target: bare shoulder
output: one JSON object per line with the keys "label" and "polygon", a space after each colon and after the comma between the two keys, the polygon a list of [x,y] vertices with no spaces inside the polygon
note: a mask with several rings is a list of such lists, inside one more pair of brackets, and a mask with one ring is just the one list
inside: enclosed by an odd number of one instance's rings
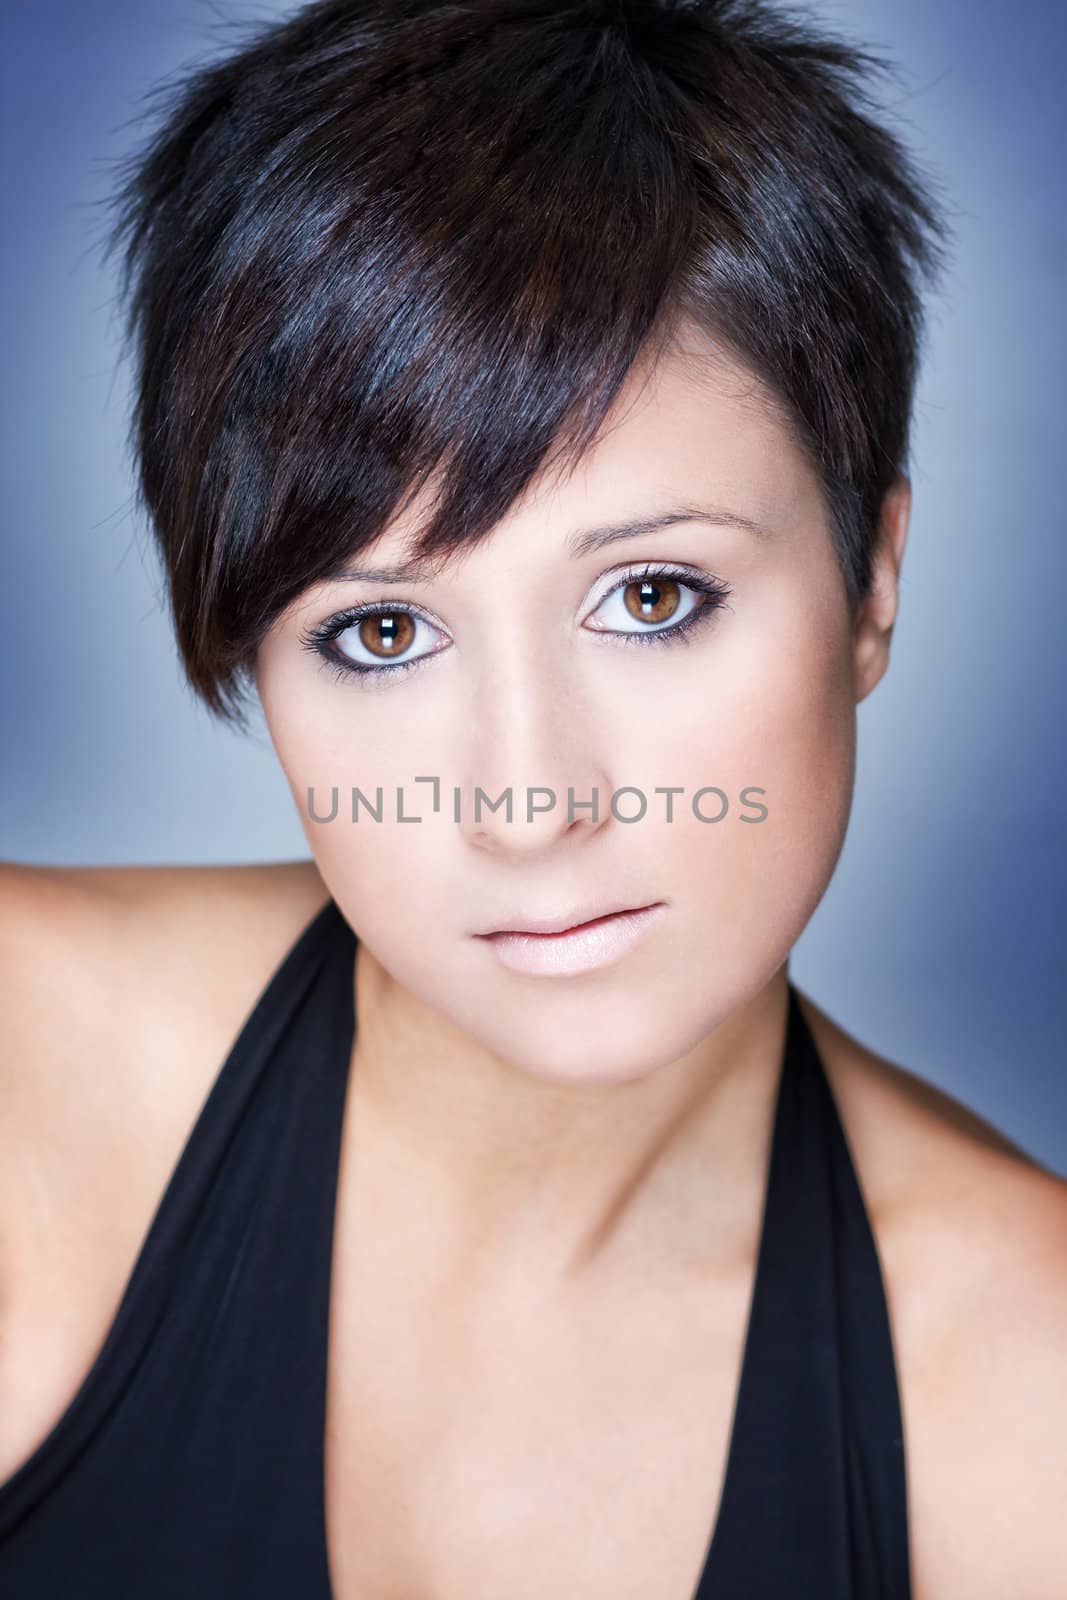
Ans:
{"label": "bare shoulder", "polygon": [[905,1424],[915,1600],[956,1592],[987,1600],[1010,1593],[1045,1600],[1061,1593],[1067,1546],[1062,1510],[1067,1498],[1067,1180],[1046,1169],[968,1107],[859,1043],[807,997],[800,997],[841,1114],[878,1245],[890,1308]]}
{"label": "bare shoulder", "polygon": [[329,895],[313,862],[296,860],[276,863],[205,866],[57,866],[0,861],[0,971],[5,1009],[27,1045],[42,1044],[69,1004],[73,1013],[96,1000],[105,1008],[121,1000],[121,1023],[128,1029],[160,1011],[177,1016],[194,1011],[230,1024],[255,996],[267,974]]}
{"label": "bare shoulder", "polygon": [[329,893],[313,860],[295,860],[267,863],[208,865],[149,865],[61,866],[5,860],[0,861],[0,933],[6,955],[37,938],[82,931],[92,923],[94,933],[114,932],[121,942],[136,924],[138,933],[168,927],[179,937],[192,930],[199,939],[233,933],[240,918],[253,914],[247,932],[265,915],[280,929],[325,903]]}
{"label": "bare shoulder", "polygon": [[0,862],[0,1005],[6,1022],[0,1069],[6,1113],[0,1139],[34,1149],[34,1121],[47,1125],[50,1139],[58,1138],[69,1120],[71,1131],[124,1125],[117,1107],[135,1108],[142,1117],[140,1146],[149,1145],[153,1127],[180,1127],[186,1112],[200,1103],[245,1017],[283,955],[329,894],[312,861],[227,866],[55,866]]}
{"label": "bare shoulder", "polygon": [[65,867],[0,862],[0,1012],[5,1020],[0,1065],[0,1305],[0,1481],[26,1458],[70,1400],[103,1340],[139,1246],[180,1153],[234,1039],[272,972],[329,894],[312,862],[294,861],[268,865],[169,867]]}

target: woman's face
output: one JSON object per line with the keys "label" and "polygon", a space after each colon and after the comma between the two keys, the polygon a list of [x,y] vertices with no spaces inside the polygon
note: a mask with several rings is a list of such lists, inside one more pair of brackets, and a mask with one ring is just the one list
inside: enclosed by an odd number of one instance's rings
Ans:
{"label": "woman's face", "polygon": [[[599,441],[569,478],[542,479],[484,543],[432,577],[390,582],[350,579],[314,586],[277,621],[260,649],[256,676],[268,726],[322,878],[368,950],[396,983],[494,1055],[543,1080],[597,1083],[637,1078],[682,1055],[769,983],[823,896],[843,842],[854,780],[855,706],[884,670],[881,630],[853,625],[817,476],[756,382],[692,333],[665,353],[654,373],[636,369]],[[484,933],[653,904],[660,909],[633,923],[605,924],[610,948],[571,938],[492,941]],[[413,522],[397,522],[358,563],[379,572],[408,559]],[[370,604],[386,610],[321,642],[329,661],[306,643],[346,610]],[[636,535],[599,543],[584,535],[681,511],[693,514]],[[362,803],[352,821],[352,789],[382,808],[379,822]],[[372,676],[345,672],[343,663],[384,668]]]}

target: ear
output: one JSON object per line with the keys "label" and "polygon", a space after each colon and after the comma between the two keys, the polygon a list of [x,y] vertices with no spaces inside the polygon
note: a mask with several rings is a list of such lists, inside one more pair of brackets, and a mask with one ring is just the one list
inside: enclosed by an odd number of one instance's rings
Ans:
{"label": "ear", "polygon": [[853,657],[856,704],[866,698],[881,679],[888,667],[890,644],[899,604],[899,577],[908,531],[911,503],[910,479],[902,475],[896,478],[883,498],[869,593],[860,604],[854,626]]}

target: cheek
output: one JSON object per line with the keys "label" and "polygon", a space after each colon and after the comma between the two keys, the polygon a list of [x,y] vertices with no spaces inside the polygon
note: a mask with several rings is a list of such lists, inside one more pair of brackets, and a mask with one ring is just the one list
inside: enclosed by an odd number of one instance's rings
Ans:
{"label": "cheek", "polygon": [[[263,668],[259,686],[270,737],[286,779],[313,859],[335,899],[368,941],[384,950],[411,948],[413,931],[441,925],[449,907],[453,924],[464,897],[443,866],[457,831],[448,820],[447,799],[441,817],[432,816],[430,786],[413,783],[414,775],[447,773],[448,741],[440,719],[407,699],[400,719],[387,689],[380,695],[337,683],[327,674],[297,674]],[[402,788],[404,813],[424,816],[422,823],[397,823],[397,790]],[[354,789],[367,799],[352,814]],[[380,809],[379,822],[368,807]]]}
{"label": "cheek", "polygon": [[[673,825],[659,830],[662,874],[677,888],[682,915],[676,921],[671,958],[692,982],[712,986],[723,1014],[756,993],[785,960],[826,890],[843,844],[851,804],[855,767],[855,703],[852,697],[847,622],[832,598],[820,611],[783,595],[770,598],[759,626],[736,628],[720,651],[709,650],[699,686],[678,697],[672,710],[661,781],[685,786]],[[700,822],[693,814],[689,796],[707,784],[725,791],[730,809],[720,822]],[[716,817],[722,806],[718,796],[710,793],[701,803],[706,816]]]}

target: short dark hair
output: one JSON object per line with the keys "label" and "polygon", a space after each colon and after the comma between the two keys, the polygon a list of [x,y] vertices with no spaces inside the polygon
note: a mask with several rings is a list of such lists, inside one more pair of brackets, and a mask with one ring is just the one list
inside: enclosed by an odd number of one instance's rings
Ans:
{"label": "short dark hair", "polygon": [[179,651],[189,684],[215,714],[241,724],[258,646],[269,626],[304,589],[338,571],[433,479],[433,514],[421,524],[413,553],[431,563],[481,541],[551,457],[575,463],[593,440],[638,354],[662,349],[682,317],[693,321],[767,384],[821,476],[843,577],[853,605],[868,592],[881,500],[905,467],[923,321],[922,279],[935,280],[950,231],[933,186],[875,110],[868,85],[891,64],[764,0],[316,0],[286,19],[257,25],[225,56],[162,85],[165,116],[121,172],[107,248],[121,254],[121,297],[136,369],[131,435],[140,493],[162,553]]}

